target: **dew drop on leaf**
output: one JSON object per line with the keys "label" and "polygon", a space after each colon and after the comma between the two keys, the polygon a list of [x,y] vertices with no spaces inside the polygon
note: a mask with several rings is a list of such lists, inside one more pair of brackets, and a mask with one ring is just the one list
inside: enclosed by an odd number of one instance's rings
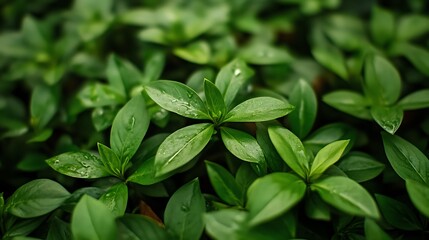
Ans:
{"label": "dew drop on leaf", "polygon": [[240,75],[241,74],[241,70],[239,69],[235,69],[234,72],[234,76],[236,76],[236,77]]}
{"label": "dew drop on leaf", "polygon": [[190,209],[189,206],[185,205],[182,205],[181,208],[181,210],[185,212],[189,212]]}

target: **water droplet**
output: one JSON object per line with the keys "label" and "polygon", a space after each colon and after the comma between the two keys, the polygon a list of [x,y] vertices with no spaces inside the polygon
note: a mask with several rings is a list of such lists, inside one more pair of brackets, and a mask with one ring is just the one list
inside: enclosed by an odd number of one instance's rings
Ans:
{"label": "water droplet", "polygon": [[182,205],[181,208],[181,210],[185,212],[189,212],[190,210],[189,206],[185,205]]}
{"label": "water droplet", "polygon": [[89,156],[88,155],[84,155],[84,158],[88,160],[89,160]]}
{"label": "water droplet", "polygon": [[241,70],[239,69],[235,69],[234,72],[234,76],[236,76],[236,77],[240,75],[241,74]]}
{"label": "water droplet", "polygon": [[111,195],[111,193],[107,193],[106,196],[106,197],[110,197]]}
{"label": "water droplet", "polygon": [[175,103],[179,100],[176,99],[173,99],[172,98],[171,103]]}
{"label": "water droplet", "polygon": [[187,94],[188,97],[191,98],[192,98],[194,94],[192,93],[194,92],[188,91]]}

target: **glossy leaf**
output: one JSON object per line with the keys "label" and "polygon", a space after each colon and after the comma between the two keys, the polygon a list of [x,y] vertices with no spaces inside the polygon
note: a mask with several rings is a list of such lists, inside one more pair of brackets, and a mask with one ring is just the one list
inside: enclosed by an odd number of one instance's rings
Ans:
{"label": "glossy leaf", "polygon": [[314,122],[316,118],[317,110],[317,99],[314,91],[310,85],[304,80],[300,79],[296,84],[292,90],[289,96],[289,102],[296,108],[289,114],[288,118],[292,132],[293,132],[301,139],[305,137],[309,132],[313,126]]}
{"label": "glossy leaf", "polygon": [[101,196],[99,200],[107,206],[112,212],[115,216],[120,216],[124,215],[127,206],[128,198],[128,188],[126,184],[121,182],[112,186]]}
{"label": "glossy leaf", "polygon": [[346,177],[338,176],[334,176],[321,179],[311,184],[311,189],[318,192],[324,201],[338,209],[348,214],[352,215],[363,216],[377,219],[380,217],[378,209],[372,197],[364,188],[354,181]]}
{"label": "glossy leaf", "polygon": [[324,172],[332,165],[336,163],[341,157],[349,142],[349,140],[341,140],[334,142],[322,148],[317,154],[314,159],[311,167],[309,176],[313,179],[314,179],[318,177]]}
{"label": "glossy leaf", "polygon": [[74,209],[71,220],[71,228],[73,236],[73,239],[80,240],[88,239],[97,240],[112,240],[116,239],[117,231],[117,227],[115,223],[115,218],[112,212],[104,204],[97,200],[85,194],[80,200]]}
{"label": "glossy leaf", "polygon": [[397,70],[388,60],[383,57],[376,55],[370,55],[366,57],[365,61],[364,74],[365,72],[364,81],[364,85],[366,94],[370,97],[375,104],[383,106],[387,106],[395,103],[398,99],[400,95],[401,91],[401,78]]}
{"label": "glossy leaf", "polygon": [[217,164],[212,162],[206,161],[206,165],[208,176],[210,180],[212,186],[217,194],[222,200],[231,205],[243,205],[243,193],[231,173],[221,166]]}
{"label": "glossy leaf", "polygon": [[406,188],[408,192],[410,198],[415,207],[422,213],[427,217],[429,217],[429,207],[427,203],[429,202],[429,189],[428,185],[425,185],[419,182],[410,179],[406,179]]}
{"label": "glossy leaf", "polygon": [[119,109],[115,107],[111,108],[107,107],[97,107],[99,108],[94,108],[91,115],[93,125],[95,129],[99,132],[111,126],[116,115]]}
{"label": "glossy leaf", "polygon": [[177,56],[190,62],[196,63],[199,64],[207,64],[210,60],[211,56],[211,52],[210,45],[205,41],[195,41],[183,47],[175,48],[172,52]]}
{"label": "glossy leaf", "polygon": [[369,218],[365,218],[364,225],[365,235],[366,239],[371,240],[389,240],[393,239],[373,220]]}
{"label": "glossy leaf", "polygon": [[210,140],[214,130],[213,125],[208,123],[201,123],[188,126],[180,129],[169,135],[159,147],[155,158],[156,176],[170,172],[179,168],[193,159],[197,154],[201,152]]}
{"label": "glossy leaf", "polygon": [[393,106],[395,107],[383,107],[373,106],[371,109],[371,114],[376,122],[380,125],[383,129],[391,134],[395,134],[395,133],[400,126],[402,122],[403,116],[403,110],[399,107]]}
{"label": "glossy leaf", "polygon": [[161,181],[171,176],[173,174],[171,173],[162,174],[158,172],[157,171],[155,164],[155,158],[154,156],[142,162],[132,174],[128,177],[127,181],[133,182],[142,185],[151,185]]}
{"label": "glossy leaf", "polygon": [[62,186],[58,183],[48,179],[39,179],[28,182],[20,187],[9,197],[4,209],[5,212],[8,212],[15,216],[22,218],[32,218],[44,215],[52,211],[61,206],[66,199],[70,197],[70,193]]}
{"label": "glossy leaf", "polygon": [[327,94],[323,96],[323,101],[332,107],[356,117],[363,119],[372,119],[368,108],[369,104],[368,100],[364,96],[359,93],[353,91],[345,90],[338,90]]}
{"label": "glossy leaf", "polygon": [[256,180],[248,189],[247,194],[248,201],[246,207],[249,210],[250,224],[253,225],[259,224],[275,218],[289,210],[303,198],[306,190],[306,183],[298,177],[289,173],[272,173]]}
{"label": "glossy leaf", "polygon": [[269,97],[256,97],[245,101],[234,107],[233,109],[229,111],[225,117],[224,122],[259,122],[271,120],[284,116],[291,112],[294,108],[293,106],[281,100],[275,98]]}
{"label": "glossy leaf", "polygon": [[253,76],[254,72],[251,68],[249,68],[243,60],[235,59],[223,67],[222,67],[215,80],[215,84],[219,90],[222,94],[225,101],[226,106],[229,108],[236,96],[239,90],[243,88],[249,79]]}
{"label": "glossy leaf", "polygon": [[207,107],[209,111],[211,117],[214,122],[219,122],[217,121],[223,120],[222,119],[226,113],[226,106],[222,95],[215,85],[211,82],[205,78],[204,83],[204,90],[206,101]]}
{"label": "glossy leaf", "polygon": [[167,231],[171,232],[175,239],[198,240],[203,232],[204,226],[203,215],[205,211],[205,199],[201,193],[198,179],[195,179],[178,189],[171,197],[167,204],[164,215],[164,219]]}
{"label": "glossy leaf", "polygon": [[393,39],[395,32],[395,19],[393,13],[387,10],[377,6],[372,8],[372,15],[371,20],[369,25],[372,37],[377,44],[382,45],[386,44]]}
{"label": "glossy leaf", "polygon": [[121,171],[121,162],[118,157],[111,149],[104,145],[100,143],[97,143],[98,149],[98,151],[100,155],[100,160],[104,166],[106,170],[108,170],[112,175],[121,176],[122,172]]}
{"label": "glossy leaf", "polygon": [[305,151],[305,149],[300,139],[287,129],[280,127],[269,127],[268,131],[271,140],[277,151],[282,158],[290,168],[294,171],[300,176],[305,179],[309,172],[309,165]]}
{"label": "glossy leaf", "polygon": [[230,128],[224,127],[220,127],[222,140],[228,150],[235,156],[244,161],[259,163],[265,162],[265,158],[261,148],[254,137],[247,133],[242,131]]}
{"label": "glossy leaf", "polygon": [[429,89],[425,89],[423,90],[419,90],[408,95],[403,98],[398,102],[398,106],[405,110],[412,110],[424,108],[428,108],[429,106]]}
{"label": "glossy leaf", "polygon": [[189,87],[179,82],[172,81],[166,80],[161,80],[152,82],[145,86],[146,92],[152,99],[154,101],[163,108],[167,110],[178,114],[182,116],[194,119],[209,119],[207,108],[201,99],[195,91]]}
{"label": "glossy leaf", "polygon": [[88,179],[105,177],[111,175],[105,168],[103,164],[99,158],[87,152],[67,152],[51,158],[46,161],[48,165],[56,171],[60,173],[71,177],[80,178],[86,178]]}
{"label": "glossy leaf", "polygon": [[39,129],[44,128],[49,122],[55,114],[57,112],[59,99],[57,94],[55,88],[42,85],[38,85],[40,86],[35,87],[32,93],[30,105],[31,120],[31,124],[35,127]]}
{"label": "glossy leaf", "polygon": [[113,122],[110,135],[110,142],[111,148],[121,161],[122,165],[122,172],[123,172],[128,163],[139,147],[143,138],[147,131],[150,122],[148,113],[146,109],[146,103],[142,95],[138,94],[129,101],[120,109]]}
{"label": "glossy leaf", "polygon": [[119,234],[118,235],[118,240],[138,240],[142,239],[163,240],[167,240],[172,237],[168,235],[167,232],[154,221],[147,217],[141,215],[133,214],[129,214],[117,219],[118,229]]}
{"label": "glossy leaf", "polygon": [[374,158],[367,154],[362,152],[352,152],[343,157],[343,158],[337,166],[350,178],[358,182],[362,182],[370,180],[374,178],[380,174],[385,168],[384,164],[375,160]]}
{"label": "glossy leaf", "polygon": [[279,171],[283,171],[287,169],[286,163],[285,163],[277,152],[269,137],[268,130],[269,125],[268,124],[260,123],[256,123],[256,139],[262,150],[266,160],[268,168],[274,172]]}
{"label": "glossy leaf", "polygon": [[386,133],[382,133],[383,142],[386,155],[390,163],[395,171],[399,176],[405,180],[413,180],[425,184],[429,184],[429,159],[416,147],[412,144],[398,136],[393,136]]}

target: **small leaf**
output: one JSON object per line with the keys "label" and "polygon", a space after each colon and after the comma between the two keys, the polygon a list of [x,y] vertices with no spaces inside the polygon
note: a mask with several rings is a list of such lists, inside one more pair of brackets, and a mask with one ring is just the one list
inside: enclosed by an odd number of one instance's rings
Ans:
{"label": "small leaf", "polygon": [[120,216],[124,215],[127,206],[128,198],[128,188],[125,183],[121,182],[116,184],[111,187],[101,196],[99,200],[107,206],[112,212],[115,216]]}
{"label": "small leaf", "polygon": [[216,122],[222,120],[222,119],[226,113],[226,106],[222,95],[215,85],[211,82],[205,78],[204,83],[204,89],[206,100],[208,110],[209,108],[210,117],[211,115],[213,121]]}
{"label": "small leaf", "polygon": [[191,240],[193,239],[198,240],[203,232],[204,226],[203,215],[205,211],[205,199],[201,193],[198,179],[195,179],[178,189],[171,197],[167,204],[164,215],[164,219],[167,231],[171,232],[175,237],[175,239],[187,240]]}
{"label": "small leaf", "polygon": [[374,106],[372,107],[371,108],[371,114],[376,122],[386,131],[390,133],[391,134],[395,134],[395,133],[400,126],[402,122],[403,116],[403,110],[399,107],[393,106],[395,107],[384,107]]}
{"label": "small leaf", "polygon": [[230,128],[224,127],[220,127],[222,140],[227,148],[233,155],[242,160],[250,162],[259,163],[265,162],[265,158],[261,148],[258,144],[255,138],[249,134],[242,131],[237,130]]}
{"label": "small leaf", "polygon": [[429,89],[422,89],[424,90],[419,90],[408,95],[403,98],[398,102],[398,106],[405,110],[413,110],[417,109],[428,108],[429,106]]}
{"label": "small leaf", "polygon": [[365,235],[366,239],[371,240],[391,240],[392,238],[373,220],[369,218],[365,218],[364,225]]}
{"label": "small leaf", "polygon": [[289,96],[289,101],[296,108],[289,114],[288,118],[292,132],[293,132],[301,139],[306,136],[313,126],[314,122],[316,118],[317,110],[317,99],[314,91],[310,85],[304,80],[300,79],[294,87],[291,92]]}
{"label": "small leaf", "polygon": [[393,168],[398,175],[405,180],[413,180],[425,184],[429,184],[429,159],[416,147],[412,144],[398,136],[395,136],[382,132],[382,135],[385,152],[388,159]]}
{"label": "small leaf", "polygon": [[166,240],[171,238],[164,229],[159,226],[156,222],[144,216],[133,214],[129,214],[117,219],[118,228],[119,232],[118,239],[121,240],[139,240],[143,239],[160,240]]}
{"label": "small leaf", "polygon": [[338,90],[327,94],[323,96],[323,101],[329,105],[341,111],[362,119],[372,119],[368,108],[369,104],[365,97],[360,94],[356,92],[345,90]]}
{"label": "small leaf", "polygon": [[109,56],[107,68],[106,73],[109,84],[113,89],[123,96],[127,96],[131,89],[142,82],[142,77],[140,71],[130,62],[117,56],[113,54]]}
{"label": "small leaf", "polygon": [[328,69],[332,71],[340,77],[345,80],[347,80],[349,76],[348,70],[346,64],[345,58],[342,52],[335,46],[331,44],[327,43],[320,43],[312,47],[311,51],[313,55],[317,62]]}
{"label": "small leaf", "polygon": [[427,184],[425,185],[420,182],[415,181],[407,178],[406,183],[406,187],[410,198],[416,208],[427,217],[429,217],[429,207],[427,203],[429,202],[429,188]]}
{"label": "small leaf", "polygon": [[122,165],[122,174],[128,164],[128,163],[139,147],[143,138],[147,131],[150,122],[148,113],[146,109],[146,104],[144,98],[140,93],[130,100],[120,109],[113,122],[110,135],[110,145],[113,151],[121,161]]}
{"label": "small leaf", "polygon": [[46,161],[48,165],[56,171],[60,173],[71,177],[80,178],[84,178],[88,179],[105,177],[110,175],[108,171],[105,169],[103,164],[99,158],[87,152],[81,152],[67,152],[51,158]]}
{"label": "small leaf", "polygon": [[46,240],[50,240],[67,239],[72,239],[72,234],[70,228],[70,224],[65,222],[60,219],[56,217],[54,217],[50,224],[49,230],[47,235]]}
{"label": "small leaf", "polygon": [[305,151],[305,149],[300,139],[287,129],[280,127],[274,126],[268,128],[269,135],[271,140],[277,151],[282,158],[290,168],[294,171],[300,176],[305,179],[309,172],[309,165]]}
{"label": "small leaf", "polygon": [[328,168],[339,160],[347,146],[349,142],[349,140],[342,140],[331,143],[320,150],[315,157],[313,162],[311,168],[309,176],[313,179],[315,179],[328,169]]}
{"label": "small leaf", "polygon": [[195,41],[183,47],[175,48],[172,52],[177,56],[190,62],[196,63],[199,64],[206,64],[210,61],[211,57],[211,52],[210,45],[205,41]]}
{"label": "small leaf", "polygon": [[125,102],[125,98],[115,90],[111,87],[107,85],[98,83],[90,83],[86,85],[78,92],[77,97],[82,105],[88,108],[108,106],[120,104]]}
{"label": "small leaf", "polygon": [[136,170],[128,177],[127,181],[133,182],[142,185],[151,185],[160,182],[165,179],[171,176],[173,174],[171,173],[162,174],[158,172],[157,171],[155,164],[155,157],[151,157],[140,164]]}
{"label": "small leaf", "polygon": [[352,147],[357,137],[357,130],[347,124],[343,123],[333,123],[324,126],[316,130],[311,135],[307,137],[304,143],[306,149],[311,149],[315,155],[321,149],[325,146],[335,141],[348,139],[351,141],[345,151],[346,152]]}
{"label": "small leaf", "polygon": [[274,172],[281,171],[285,171],[287,167],[285,163],[277,152],[269,137],[268,130],[269,124],[261,123],[256,123],[256,139],[262,150],[266,160],[268,168],[272,171]]}
{"label": "small leaf", "polygon": [[352,152],[343,157],[338,166],[348,177],[358,182],[362,182],[370,180],[374,178],[380,174],[384,169],[384,164],[375,160],[374,158],[367,154],[362,152]]}
{"label": "small leaf", "polygon": [[201,152],[210,140],[214,130],[213,125],[208,123],[201,123],[188,126],[180,129],[169,135],[159,147],[155,158],[156,176],[170,172],[184,165],[194,158],[197,154]]}
{"label": "small leaf", "polygon": [[256,180],[249,188],[247,194],[247,209],[249,209],[250,225],[256,225],[275,218],[289,210],[303,198],[306,190],[306,183],[298,177],[289,173],[272,173]]}
{"label": "small leaf", "polygon": [[62,186],[58,183],[48,179],[38,179],[27,183],[18,188],[9,198],[3,210],[21,218],[32,218],[44,215],[60,207],[65,200],[70,197],[70,193]]}
{"label": "small leaf", "polygon": [[363,216],[377,219],[380,217],[377,206],[375,202],[369,193],[360,185],[354,181],[346,177],[338,176],[333,176],[318,180],[311,184],[311,189],[318,192],[323,200],[333,206],[348,214],[352,215]]}
{"label": "small leaf", "polygon": [[247,46],[242,48],[239,55],[242,59],[251,64],[266,65],[274,64],[289,63],[294,59],[286,49],[272,46],[261,42],[256,42],[258,43],[253,43]]}
{"label": "small leaf", "polygon": [[111,149],[104,145],[100,143],[97,143],[98,149],[100,156],[100,160],[103,164],[106,170],[108,170],[112,175],[121,176],[121,162],[117,156]]}
{"label": "small leaf", "polygon": [[216,86],[222,94],[225,101],[226,106],[229,108],[236,96],[239,90],[243,88],[244,86],[253,75],[254,71],[246,65],[244,61],[236,59],[226,65],[222,67],[216,78],[215,83]]}
{"label": "small leaf", "polygon": [[215,163],[210,162],[206,160],[206,165],[207,171],[211,184],[215,191],[222,200],[231,205],[243,205],[243,195],[241,190],[231,173],[221,166]]}
{"label": "small leaf", "polygon": [[91,115],[93,125],[95,129],[99,132],[111,126],[116,115],[117,115],[118,109],[117,107],[97,107],[99,108],[94,108]]}
{"label": "small leaf", "polygon": [[56,113],[58,108],[58,104],[59,98],[55,88],[42,85],[38,85],[33,90],[30,102],[31,123],[36,129],[41,129],[45,127]]}
{"label": "small leaf", "polygon": [[83,240],[87,239],[96,240],[112,240],[116,239],[117,233],[117,228],[115,222],[115,218],[113,214],[104,204],[97,200],[85,194],[80,200],[74,209],[72,215],[71,224],[71,228],[74,240]]}
{"label": "small leaf", "polygon": [[178,114],[182,116],[194,119],[211,119],[208,115],[206,106],[198,95],[194,90],[182,83],[174,81],[164,80],[160,80],[149,83],[145,88],[147,93],[152,99],[154,101],[163,108],[167,110]]}
{"label": "small leaf", "polygon": [[395,67],[388,60],[383,57],[376,55],[368,55],[365,60],[365,67],[364,88],[366,93],[372,100],[376,105],[385,106],[391,105],[395,103],[398,99],[400,95],[401,91],[401,79],[399,73]]}
{"label": "small leaf", "polygon": [[426,76],[429,76],[429,64],[427,60],[429,57],[429,51],[425,48],[417,46],[412,44],[406,43],[400,43],[393,46],[391,51],[395,54],[403,55],[406,58],[413,64],[416,69]]}
{"label": "small leaf", "polygon": [[293,106],[281,100],[271,97],[255,97],[257,98],[252,98],[241,103],[228,112],[223,122],[259,122],[271,120],[284,116],[291,112],[294,108]]}
{"label": "small leaf", "polygon": [[393,13],[389,11],[378,6],[374,6],[372,10],[371,20],[369,25],[372,37],[377,44],[382,45],[386,44],[393,39],[395,32],[395,19]]}
{"label": "small leaf", "polygon": [[412,40],[421,36],[429,32],[429,19],[428,17],[424,15],[413,14],[409,14],[401,17],[398,22],[396,32],[396,38],[400,40]]}

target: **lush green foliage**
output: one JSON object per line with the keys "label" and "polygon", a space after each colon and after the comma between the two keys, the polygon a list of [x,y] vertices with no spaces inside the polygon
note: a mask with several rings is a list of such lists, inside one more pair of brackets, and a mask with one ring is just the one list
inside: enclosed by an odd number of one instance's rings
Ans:
{"label": "lush green foliage", "polygon": [[427,239],[429,227],[429,63],[429,4],[426,0],[399,1],[305,0],[234,1],[220,0],[189,1],[181,0],[115,1],[111,0],[33,1],[18,0],[0,3],[0,197],[0,238],[5,239],[181,239],[185,240],[212,239]]}

